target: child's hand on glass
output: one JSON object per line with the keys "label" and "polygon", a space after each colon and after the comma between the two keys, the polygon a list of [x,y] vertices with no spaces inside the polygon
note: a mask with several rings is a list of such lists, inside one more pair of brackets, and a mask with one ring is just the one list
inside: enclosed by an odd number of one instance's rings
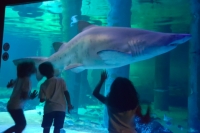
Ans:
{"label": "child's hand on glass", "polygon": [[12,88],[14,86],[15,82],[16,81],[12,79],[8,82],[7,87],[8,88]]}
{"label": "child's hand on glass", "polygon": [[33,99],[37,97],[38,95],[38,91],[34,90],[30,95],[30,99]]}
{"label": "child's hand on glass", "polygon": [[107,72],[104,70],[101,74],[101,81],[104,82],[107,78]]}

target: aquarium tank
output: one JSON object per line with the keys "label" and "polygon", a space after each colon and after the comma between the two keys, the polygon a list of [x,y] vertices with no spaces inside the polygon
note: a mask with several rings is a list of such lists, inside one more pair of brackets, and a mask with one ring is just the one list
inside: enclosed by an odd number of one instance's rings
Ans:
{"label": "aquarium tank", "polygon": [[[49,61],[60,70],[58,76],[62,77],[65,81],[71,97],[71,101],[74,108],[70,114],[66,112],[64,127],[60,132],[65,133],[107,133],[108,121],[108,116],[106,107],[93,96],[92,93],[99,80],[102,71],[106,70],[108,74],[108,78],[100,91],[105,96],[109,93],[111,84],[116,77],[125,77],[131,80],[137,90],[142,108],[146,110],[147,106],[151,105],[151,122],[147,124],[142,124],[137,116],[133,119],[134,125],[138,133],[189,133],[191,132],[200,133],[200,64],[200,38],[199,29],[200,4],[200,0],[90,0],[54,0],[32,3],[23,3],[15,5],[7,5],[5,9],[4,25],[0,74],[0,133],[14,124],[14,122],[7,111],[6,106],[13,89],[7,89],[7,83],[12,79],[16,79],[16,64],[20,61],[34,61],[37,67],[43,62]],[[44,104],[39,102],[38,97],[33,100],[28,100],[24,108],[25,115],[27,120],[27,126],[23,133],[42,133],[43,131],[41,124],[43,117],[43,108]],[[41,85],[46,79],[37,75],[31,76],[32,90],[39,90]]]}

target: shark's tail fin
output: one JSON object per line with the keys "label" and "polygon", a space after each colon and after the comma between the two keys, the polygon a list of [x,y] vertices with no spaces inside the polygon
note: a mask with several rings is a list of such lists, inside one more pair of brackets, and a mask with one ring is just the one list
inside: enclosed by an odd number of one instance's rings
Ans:
{"label": "shark's tail fin", "polygon": [[27,58],[22,58],[13,60],[13,63],[16,65],[20,64],[18,63],[27,62],[34,62],[37,69],[36,76],[37,80],[40,81],[43,77],[40,73],[38,69],[38,66],[42,63],[46,61],[47,61],[48,57],[29,57]]}

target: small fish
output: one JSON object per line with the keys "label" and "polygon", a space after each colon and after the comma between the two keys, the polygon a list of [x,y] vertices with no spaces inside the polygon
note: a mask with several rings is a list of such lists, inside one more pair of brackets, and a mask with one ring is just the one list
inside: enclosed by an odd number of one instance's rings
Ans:
{"label": "small fish", "polygon": [[78,21],[77,17],[76,19],[77,15],[75,15],[71,17],[71,21],[73,22],[70,23],[70,27],[72,27],[75,23],[79,22]]}

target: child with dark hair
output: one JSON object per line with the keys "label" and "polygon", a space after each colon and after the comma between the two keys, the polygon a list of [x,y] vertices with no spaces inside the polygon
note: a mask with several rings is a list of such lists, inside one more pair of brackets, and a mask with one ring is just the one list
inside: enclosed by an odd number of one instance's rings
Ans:
{"label": "child with dark hair", "polygon": [[100,90],[103,84],[107,78],[107,74],[105,70],[101,75],[101,78],[98,84],[95,89],[94,88],[93,94],[97,99],[107,106],[108,114],[109,118],[108,129],[109,133],[136,133],[136,131],[133,127],[133,126],[132,122],[135,115],[139,116],[141,118],[141,122],[146,123],[150,122],[150,107],[148,107],[146,114],[147,115],[142,115],[141,111],[141,107],[140,107],[137,93],[131,81],[126,78],[119,77],[115,79],[111,86],[109,94],[106,97],[100,94]]}
{"label": "child with dark hair", "polygon": [[12,132],[18,133],[22,133],[26,126],[26,120],[23,112],[23,108],[25,103],[28,99],[33,99],[37,96],[37,92],[35,89],[31,94],[31,83],[30,78],[35,72],[35,64],[32,62],[24,62],[17,65],[17,78],[16,80],[12,80],[7,84],[7,88],[15,87],[14,88],[7,105],[7,109],[13,119],[15,123],[15,125],[11,127],[2,133],[14,133]]}
{"label": "child with dark hair", "polygon": [[55,77],[54,74],[54,70],[53,65],[49,62],[45,62],[39,65],[39,70],[41,74],[47,78],[48,79],[41,84],[39,95],[40,101],[41,102],[45,102],[44,109],[43,122],[42,120],[43,133],[49,133],[50,131],[51,126],[54,120],[54,133],[60,133],[60,129],[64,128],[63,127],[67,105],[68,103],[68,113],[70,113],[70,110],[73,109],[73,106],[71,105],[70,96],[66,86],[65,81],[61,78]]}

